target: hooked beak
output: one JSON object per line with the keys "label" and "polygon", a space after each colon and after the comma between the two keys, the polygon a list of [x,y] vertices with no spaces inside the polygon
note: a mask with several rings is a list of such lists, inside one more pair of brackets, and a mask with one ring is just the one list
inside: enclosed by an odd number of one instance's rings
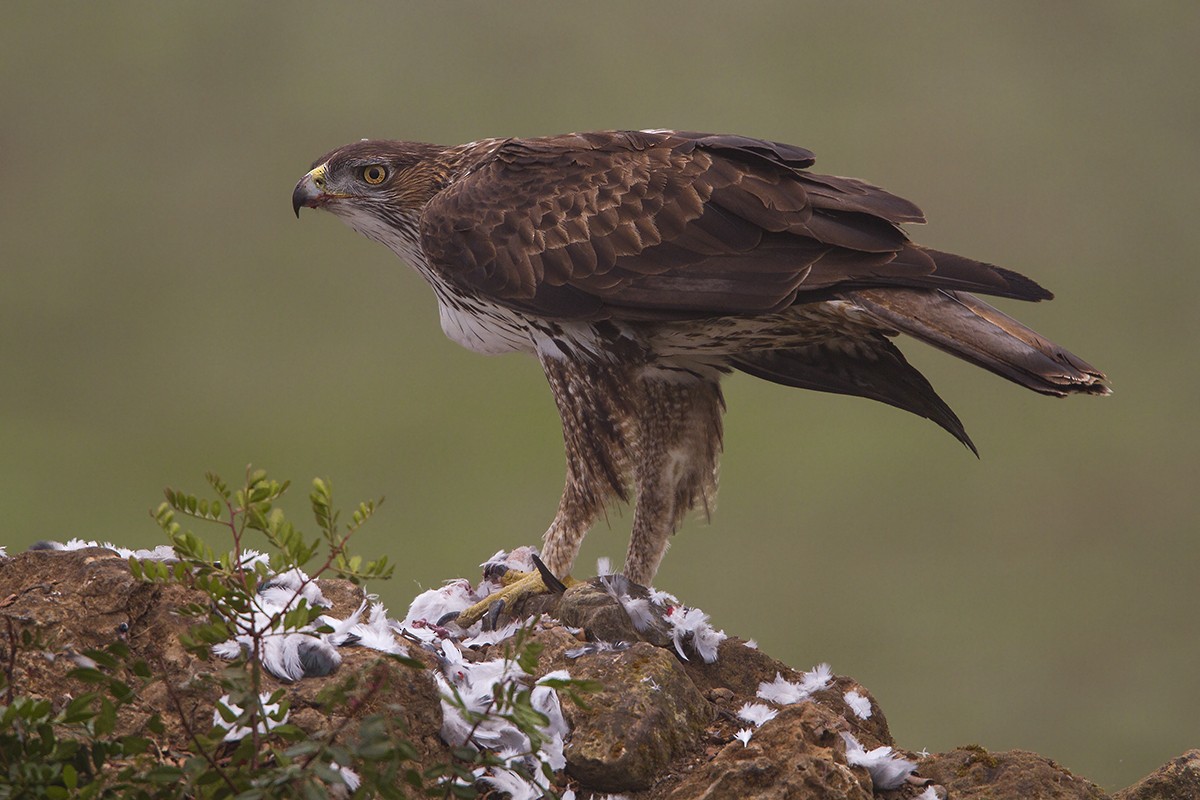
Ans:
{"label": "hooked beak", "polygon": [[326,165],[322,165],[313,169],[300,180],[295,187],[292,196],[292,206],[298,219],[301,207],[317,208],[332,196],[325,192],[326,177]]}

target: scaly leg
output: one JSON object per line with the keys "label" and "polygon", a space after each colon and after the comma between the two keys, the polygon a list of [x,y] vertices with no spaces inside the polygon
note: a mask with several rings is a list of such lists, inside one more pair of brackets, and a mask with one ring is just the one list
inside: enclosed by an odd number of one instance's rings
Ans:
{"label": "scaly leg", "polygon": [[575,581],[568,575],[586,532],[601,510],[577,495],[578,482],[571,480],[570,470],[568,480],[556,517],[545,534],[541,560],[548,574],[544,577],[539,570],[528,572],[510,570],[500,577],[503,588],[464,610],[454,620],[463,629],[471,627],[478,620],[485,619],[485,629],[493,629],[504,609],[513,607],[517,601],[527,596],[564,590]]}

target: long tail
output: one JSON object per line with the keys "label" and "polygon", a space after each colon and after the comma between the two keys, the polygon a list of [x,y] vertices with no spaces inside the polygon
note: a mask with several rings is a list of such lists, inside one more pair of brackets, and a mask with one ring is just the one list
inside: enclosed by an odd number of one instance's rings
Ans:
{"label": "long tail", "polygon": [[887,288],[846,291],[839,295],[873,316],[885,330],[851,340],[834,339],[794,348],[743,353],[731,361],[731,366],[765,380],[790,386],[863,397],[883,402],[934,421],[978,455],[960,420],[921,374],[907,362],[886,336],[898,333],[908,334],[1037,392],[1061,397],[1072,393],[1109,394],[1103,372],[970,294],[944,289]]}
{"label": "long tail", "polygon": [[1083,360],[974,296],[962,292],[939,290],[884,289],[847,292],[848,298],[887,325],[1035,391],[1048,395],[1063,396],[1074,393],[1105,395],[1111,393],[1104,374]]}

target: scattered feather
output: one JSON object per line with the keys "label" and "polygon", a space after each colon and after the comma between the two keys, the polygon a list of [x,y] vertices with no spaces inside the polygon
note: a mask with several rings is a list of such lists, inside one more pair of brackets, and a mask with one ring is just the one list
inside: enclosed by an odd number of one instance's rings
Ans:
{"label": "scattered feather", "polygon": [[318,625],[332,629],[325,635],[326,641],[335,646],[355,646],[359,644],[359,640],[354,630],[360,623],[361,617],[367,607],[367,601],[364,600],[356,610],[348,617],[344,619],[339,619],[326,615],[322,615],[317,618]]}
{"label": "scattered feather", "polygon": [[52,549],[70,551],[95,547],[100,547],[99,543],[93,540],[84,540],[77,538],[71,538],[66,543],[48,542]]}
{"label": "scattered feather", "polygon": [[[233,703],[228,694],[219,699],[213,715],[213,726],[226,731],[223,740],[227,742],[239,741],[252,733],[251,728],[236,724],[245,711],[241,707]],[[260,697],[260,712],[255,721],[255,730],[260,733],[265,733],[286,722],[290,712],[284,711],[281,716],[279,703],[269,703],[270,693],[262,693]],[[220,712],[222,707],[229,713],[224,715]],[[226,721],[226,716],[233,716],[232,721]]]}
{"label": "scattered feather", "polygon": [[777,717],[778,711],[760,703],[751,703],[747,702],[737,712],[737,717],[746,722],[753,724],[755,728],[760,727],[766,722]]}
{"label": "scattered feather", "polygon": [[[543,767],[556,771],[566,768],[565,739],[569,731],[557,692],[550,682],[570,679],[566,669],[548,673],[534,683],[530,691],[530,706],[548,720],[545,725],[539,726],[542,742],[540,749],[532,752],[530,739],[508,720],[489,714],[495,697],[513,683],[527,684],[530,676],[513,661],[502,659],[469,663],[454,642],[444,640],[441,647],[440,671],[433,675],[442,693],[443,741],[452,746],[468,746],[495,753],[504,765],[477,770],[475,776],[499,791],[509,793],[512,797],[533,800],[542,797],[551,789]],[[479,723],[468,721],[452,701],[455,691],[468,710],[485,716]]]}
{"label": "scattered feather", "polygon": [[261,563],[265,566],[269,565],[269,555],[265,553],[252,549],[243,549],[240,556],[239,563],[243,568],[252,568],[256,565]]}
{"label": "scattered feather", "polygon": [[523,621],[513,621],[495,630],[489,631],[483,630],[462,640],[461,644],[466,647],[475,648],[498,643],[515,635],[523,626],[530,625],[535,617],[530,617]]}
{"label": "scattered feather", "polygon": [[329,765],[342,781],[348,791],[352,793],[356,791],[361,784],[361,778],[356,772],[347,767],[344,767],[332,761]]}
{"label": "scattered feather", "polygon": [[304,599],[310,608],[328,608],[333,605],[323,595],[316,583],[298,567],[284,572],[275,574],[262,583],[257,590],[261,603],[287,609],[294,608],[296,599]]}
{"label": "scattered feather", "polygon": [[479,775],[479,779],[499,792],[508,796],[510,800],[542,800],[545,796],[544,790],[510,769],[497,768],[488,774]]}
{"label": "scattered feather", "polygon": [[294,682],[306,677],[318,677],[330,674],[340,666],[342,657],[335,647],[323,639],[306,633],[288,633],[284,634],[271,634],[263,637],[260,647],[260,660],[267,671],[284,681]]}
{"label": "scattered feather", "polygon": [[[386,609],[381,602],[371,603],[367,621],[361,622],[361,617],[368,604],[365,600],[357,611],[346,620],[334,625],[334,633],[328,634],[328,639],[337,644],[347,646],[359,646],[390,654],[407,655],[407,650],[403,645],[396,641]],[[341,642],[338,637],[344,629],[344,638]],[[331,618],[322,617],[323,621]]]}
{"label": "scattered feather", "polygon": [[584,655],[588,655],[606,652],[620,652],[626,650],[631,646],[629,642],[612,642],[599,641],[587,643],[579,647],[566,650],[564,654],[567,658],[574,659],[578,658]]}
{"label": "scattered feather", "polygon": [[688,642],[696,654],[700,656],[705,663],[714,663],[717,659],[717,652],[720,642],[727,638],[726,634],[713,628],[706,613],[697,608],[677,606],[669,608],[662,618],[669,624],[676,652],[685,660],[689,660],[683,650],[683,643]]}
{"label": "scattered feather", "polygon": [[634,598],[626,596],[621,603],[635,629],[640,632],[646,632],[654,626],[656,616],[652,610],[649,601],[645,598]]}
{"label": "scattered feather", "polygon": [[845,693],[843,698],[855,715],[859,718],[865,720],[869,718],[872,714],[871,701],[856,690],[852,690]]}
{"label": "scattered feather", "polygon": [[778,671],[773,681],[760,683],[757,693],[758,698],[782,705],[789,705],[805,701],[815,692],[827,687],[832,678],[830,665],[822,663],[803,675],[799,683],[785,680]]}
{"label": "scattered feather", "polygon": [[944,800],[938,793],[933,785],[928,785],[922,793],[916,796],[913,800]]}
{"label": "scattered feather", "polygon": [[781,674],[777,672],[775,679],[771,682],[761,682],[755,695],[759,698],[781,705],[788,705],[801,702],[809,696],[802,691],[800,684],[791,682],[783,678]]}
{"label": "scattered feather", "polygon": [[849,765],[866,767],[870,773],[875,789],[884,791],[899,788],[916,769],[916,763],[893,754],[893,748],[889,746],[882,746],[867,752],[852,734],[842,732],[841,736],[846,744],[846,758]]}
{"label": "scattered feather", "polygon": [[212,646],[211,651],[218,657],[227,660],[232,660],[238,657],[243,652],[241,643],[236,639],[231,639],[226,641]]}
{"label": "scattered feather", "polygon": [[758,648],[758,644],[756,639],[751,639],[743,642],[743,646],[750,649],[757,650]]}
{"label": "scattered feather", "polygon": [[259,638],[259,658],[265,669],[279,679],[290,682],[306,677],[325,676],[336,670],[342,660],[336,645],[351,643],[351,632],[366,604],[346,621],[324,616],[319,617],[316,622],[333,628],[333,634],[319,636],[313,624],[290,629],[284,626],[284,617],[290,611],[298,608],[301,600],[313,608],[331,606],[315,583],[302,570],[294,569],[270,577],[261,583],[256,592],[250,609],[230,621],[240,633],[232,640],[213,646],[212,653],[227,660],[253,651],[255,635]]}
{"label": "scattered feather", "polygon": [[102,542],[73,538],[64,543],[49,541],[39,542],[29,549],[34,550],[47,550],[70,551],[89,548],[102,548],[113,552],[123,559],[134,558],[139,560],[170,561],[177,560],[177,556],[172,545],[160,545],[150,549],[132,549],[118,546],[110,542]]}
{"label": "scattered feather", "polygon": [[653,588],[649,586],[648,590],[651,602],[659,606],[676,606],[680,605],[679,599],[671,593]]}
{"label": "scattered feather", "polygon": [[597,564],[597,576],[607,576],[613,574],[611,559],[606,556],[598,557]]}
{"label": "scattered feather", "polygon": [[469,581],[461,578],[445,582],[443,586],[423,592],[412,601],[404,620],[398,626],[413,637],[428,643],[445,636],[446,632],[438,626],[439,621],[448,615],[460,613],[475,603],[478,599]]}
{"label": "scattered feather", "polygon": [[743,728],[734,734],[734,738],[742,742],[743,746],[748,746],[749,741],[752,737],[754,732],[752,728]]}
{"label": "scattered feather", "polygon": [[637,631],[642,632],[650,630],[655,624],[655,614],[652,610],[649,601],[644,598],[634,598],[629,593],[630,584],[627,578],[621,574],[602,574],[600,581],[601,586],[623,609]]}
{"label": "scattered feather", "polygon": [[833,677],[831,666],[827,663],[821,663],[814,667],[811,671],[805,673],[800,684],[811,694],[827,688]]}

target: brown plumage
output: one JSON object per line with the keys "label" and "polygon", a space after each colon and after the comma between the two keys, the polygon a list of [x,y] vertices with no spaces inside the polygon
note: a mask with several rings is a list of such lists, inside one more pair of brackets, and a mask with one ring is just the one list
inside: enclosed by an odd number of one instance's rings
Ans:
{"label": "brown plumage", "polygon": [[360,141],[329,153],[296,185],[292,205],[332,210],[358,231],[385,244],[420,271],[436,291],[444,332],[469,348],[486,353],[525,351],[540,358],[561,414],[567,455],[567,481],[558,513],[544,537],[543,559],[558,576],[567,573],[588,528],[610,500],[637,498],[625,571],[633,581],[647,585],[657,570],[669,538],[689,509],[709,506],[716,489],[723,403],[718,379],[734,368],[779,384],[872,398],[932,419],[974,451],[960,421],[889,339],[906,333],[1042,394],[1107,393],[1103,373],[966,292],[1035,301],[1052,297],[1037,283],[1013,271],[913,244],[899,226],[924,220],[916,205],[860,180],[809,173],[815,157],[803,148],[738,136],[664,131],[575,133],[538,139],[494,139],[453,147],[394,141]]}

